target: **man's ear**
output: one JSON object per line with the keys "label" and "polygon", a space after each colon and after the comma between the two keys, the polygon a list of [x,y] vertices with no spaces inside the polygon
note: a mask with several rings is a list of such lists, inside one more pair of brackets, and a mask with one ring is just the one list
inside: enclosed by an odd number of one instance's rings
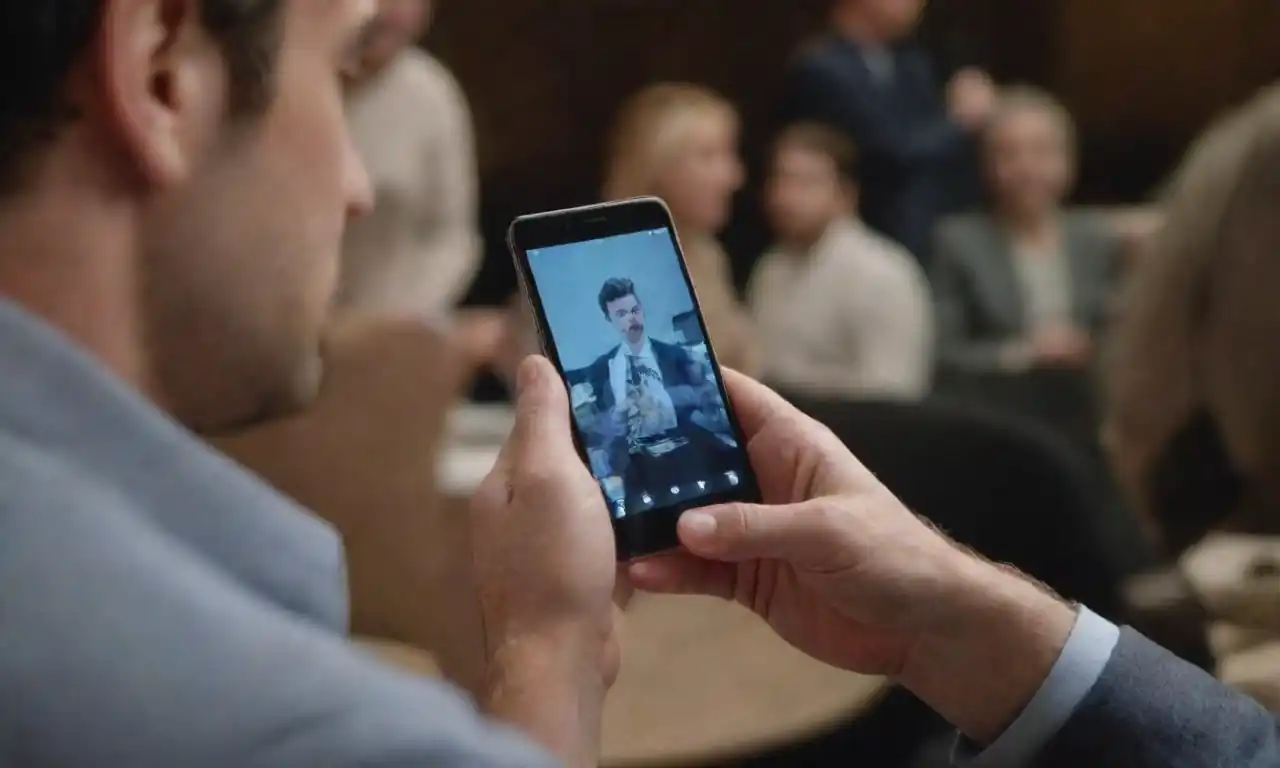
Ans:
{"label": "man's ear", "polygon": [[103,8],[94,51],[97,62],[94,87],[106,131],[128,157],[142,184],[159,187],[174,185],[189,176],[202,147],[208,145],[225,112],[227,80],[225,65],[215,42],[204,32],[200,20],[200,0],[101,0]]}

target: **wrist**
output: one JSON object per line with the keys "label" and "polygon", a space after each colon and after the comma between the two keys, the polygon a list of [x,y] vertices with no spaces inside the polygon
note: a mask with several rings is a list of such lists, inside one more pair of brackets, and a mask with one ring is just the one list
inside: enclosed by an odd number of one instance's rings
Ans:
{"label": "wrist", "polygon": [[947,598],[946,620],[916,638],[898,681],[976,743],[989,744],[999,737],[1014,721],[1044,683],[1066,643],[1076,619],[1076,611],[1045,588],[1010,569],[966,555],[954,593]]}
{"label": "wrist", "polygon": [[617,643],[611,638],[602,641],[597,633],[569,627],[503,639],[490,653],[480,705],[488,715],[522,730],[570,765],[594,765],[597,758],[600,718],[605,695],[617,674]]}

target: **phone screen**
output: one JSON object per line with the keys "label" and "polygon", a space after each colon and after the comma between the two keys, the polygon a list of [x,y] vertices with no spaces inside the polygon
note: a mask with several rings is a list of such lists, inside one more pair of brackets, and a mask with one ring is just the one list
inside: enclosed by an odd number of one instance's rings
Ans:
{"label": "phone screen", "polygon": [[529,279],[537,296],[544,331],[569,388],[576,430],[592,473],[602,489],[615,522],[742,497],[754,484],[740,432],[728,408],[723,384],[705,335],[705,328],[671,228],[664,226],[525,249]]}

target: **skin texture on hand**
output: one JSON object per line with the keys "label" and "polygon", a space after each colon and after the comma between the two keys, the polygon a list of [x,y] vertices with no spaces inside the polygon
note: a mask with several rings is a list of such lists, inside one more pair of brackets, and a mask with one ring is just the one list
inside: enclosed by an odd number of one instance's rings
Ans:
{"label": "skin texture on hand", "polygon": [[[657,592],[707,594],[738,601],[761,616],[785,640],[817,659],[851,671],[895,677],[976,740],[991,738],[1013,721],[1050,671],[1075,619],[1072,610],[1031,582],[989,564],[958,547],[910,512],[846,450],[832,433],[759,384],[731,372],[725,373],[734,407],[748,439],[748,449],[761,486],[765,505],[732,505],[687,513],[678,527],[686,551],[633,564],[630,575],[637,588]],[[1002,649],[1002,664],[991,664],[993,649]]]}
{"label": "skin texture on hand", "polygon": [[569,402],[562,380],[547,360],[533,356],[519,367],[516,423],[494,469],[475,496],[470,514],[472,559],[483,623],[488,676],[480,702],[490,714],[522,728],[572,765],[594,765],[598,756],[600,719],[604,694],[616,677],[620,663],[615,602],[616,560],[610,520],[600,489],[580,459],[571,436]]}

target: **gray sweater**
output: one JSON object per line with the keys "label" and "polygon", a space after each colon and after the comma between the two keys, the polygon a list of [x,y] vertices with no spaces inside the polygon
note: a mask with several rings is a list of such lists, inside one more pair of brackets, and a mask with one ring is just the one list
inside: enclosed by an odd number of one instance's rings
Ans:
{"label": "gray sweater", "polygon": [[551,762],[518,737],[482,720],[464,696],[442,684],[398,674],[357,650],[346,641],[347,589],[341,544],[332,530],[208,448],[108,374],[60,335],[0,298],[0,659],[0,766],[266,767],[379,766],[541,766]]}

